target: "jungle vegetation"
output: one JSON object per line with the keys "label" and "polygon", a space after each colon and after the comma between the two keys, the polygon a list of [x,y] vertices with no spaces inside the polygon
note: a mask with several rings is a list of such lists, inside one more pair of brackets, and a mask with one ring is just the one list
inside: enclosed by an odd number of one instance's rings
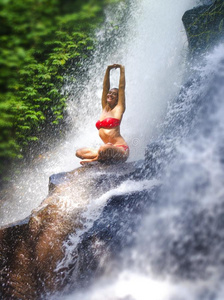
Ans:
{"label": "jungle vegetation", "polygon": [[66,98],[61,93],[66,71],[71,63],[78,65],[81,60],[91,55],[94,45],[94,29],[103,21],[104,15],[103,11],[106,5],[111,5],[120,0],[1,0],[0,5],[0,93],[0,178],[12,161],[16,161],[27,155],[28,149],[33,148],[43,139],[46,132],[54,132],[58,135],[62,134],[62,130],[66,108]]}

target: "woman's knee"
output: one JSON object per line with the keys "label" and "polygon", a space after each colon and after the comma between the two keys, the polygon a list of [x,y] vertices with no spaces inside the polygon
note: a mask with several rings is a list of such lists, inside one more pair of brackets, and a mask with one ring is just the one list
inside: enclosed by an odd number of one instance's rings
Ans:
{"label": "woman's knee", "polygon": [[83,149],[79,149],[77,150],[76,151],[76,155],[77,157],[82,158],[83,153]]}
{"label": "woman's knee", "polygon": [[93,149],[87,148],[80,148],[82,149],[78,149],[76,152],[76,156],[79,158],[84,159],[91,159],[96,157],[98,153],[98,151]]}

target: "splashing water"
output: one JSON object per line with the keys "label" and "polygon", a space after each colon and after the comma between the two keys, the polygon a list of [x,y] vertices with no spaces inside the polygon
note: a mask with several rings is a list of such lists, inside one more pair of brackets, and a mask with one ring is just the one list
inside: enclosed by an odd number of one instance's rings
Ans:
{"label": "splashing water", "polygon": [[[181,21],[181,17],[185,11],[193,6],[195,1],[191,0],[185,1],[148,1],[131,1],[129,11],[126,7],[126,3],[122,2],[112,11],[106,12],[107,18],[105,26],[95,34],[101,43],[87,66],[83,65],[83,70],[87,69],[86,78],[78,80],[78,84],[82,85],[81,94],[79,86],[70,84],[63,89],[70,94],[68,108],[69,118],[72,124],[72,128],[65,141],[59,144],[55,149],[43,154],[29,166],[21,170],[20,174],[15,176],[6,196],[6,201],[1,201],[1,225],[6,224],[25,217],[30,214],[31,210],[37,207],[46,196],[48,191],[48,177],[54,173],[71,170],[79,166],[79,161],[75,156],[75,149],[84,146],[98,147],[101,143],[94,125],[100,114],[100,99],[102,88],[102,81],[107,64],[118,63],[124,64],[126,68],[126,89],[127,109],[124,116],[121,128],[122,134],[130,146],[131,150],[129,161],[143,158],[145,147],[158,133],[158,127],[166,111],[167,103],[178,93],[182,80],[187,45],[185,32]],[[118,75],[116,71],[112,73],[111,86],[118,86]],[[119,25],[117,30],[111,29],[112,25],[122,19],[126,21],[123,25]]]}
{"label": "splashing water", "polygon": [[[147,299],[170,300],[220,300],[224,298],[223,279],[223,269],[224,223],[223,219],[224,209],[224,169],[223,156],[224,142],[223,131],[224,123],[223,118],[224,104],[223,100],[224,90],[224,47],[221,43],[212,53],[206,55],[200,63],[192,68],[191,80],[184,86],[176,102],[170,105],[165,124],[165,130],[158,139],[164,141],[169,148],[171,142],[175,152],[175,159],[171,160],[166,172],[161,179],[162,187],[157,200],[157,205],[151,208],[147,215],[143,220],[137,235],[132,235],[135,240],[134,247],[124,250],[122,254],[122,264],[117,267],[113,267],[85,291],[77,291],[71,295],[62,298],[78,300],[82,299],[97,300],[103,299],[110,300],[142,300]],[[126,189],[128,193],[128,182],[124,182],[122,188],[127,184]],[[178,122],[181,116],[184,122]]]}
{"label": "splashing water", "polygon": [[131,300],[145,299],[172,300],[221,300],[224,296],[222,281],[224,275],[223,270],[224,223],[223,219],[224,207],[224,175],[223,152],[224,146],[223,129],[224,125],[223,118],[224,104],[223,100],[224,90],[224,46],[221,44],[208,54],[195,66],[191,67],[188,83],[182,87],[176,102],[170,102],[162,131],[157,137],[158,141],[162,141],[168,147],[172,147],[175,153],[174,158],[169,165],[162,179],[163,185],[157,200],[157,206],[153,207],[143,221],[133,248],[124,251],[122,255],[123,259],[123,264],[103,276],[85,291],[78,291],[65,299],[116,300],[124,299]]}
{"label": "splashing water", "polygon": [[[122,194],[137,190],[149,189],[154,185],[163,184],[156,203],[144,218],[138,233],[133,236],[135,246],[122,252],[122,264],[118,267],[112,268],[85,291],[77,291],[67,296],[58,295],[58,299],[91,300],[142,300],[146,299],[161,300],[222,300],[224,296],[222,280],[224,275],[223,268],[224,224],[223,220],[224,210],[224,162],[223,158],[224,140],[223,135],[224,123],[223,119],[224,105],[223,101],[224,89],[224,46],[220,45],[211,53],[207,54],[197,66],[192,66],[188,76],[188,83],[184,84],[184,72],[186,61],[186,37],[181,20],[183,13],[195,5],[198,1],[144,0],[131,2],[124,27],[126,33],[122,34],[123,27],[119,28],[117,34],[110,36],[109,29],[114,16],[107,12],[106,26],[95,34],[101,42],[88,66],[88,71],[81,94],[77,85],[69,85],[64,88],[70,93],[68,112],[73,126],[67,140],[46,158],[44,162],[24,171],[24,175],[15,182],[16,192],[21,191],[20,195],[14,201],[10,208],[7,202],[1,209],[2,224],[26,216],[32,208],[37,206],[47,193],[47,177],[53,173],[74,169],[80,163],[74,157],[75,149],[82,146],[99,146],[100,142],[94,124],[100,112],[100,97],[104,72],[107,65],[116,62],[126,65],[127,95],[127,107],[122,124],[122,133],[130,146],[131,154],[129,161],[134,161],[142,158],[147,144],[155,140],[163,143],[167,148],[171,148],[175,154],[159,182],[143,179],[137,183],[130,178],[117,187],[87,200],[88,204],[83,216],[88,220],[86,227],[75,236],[71,235],[69,240],[65,245],[65,257],[58,265],[58,270],[69,264],[74,249],[79,241],[80,236],[91,227],[93,222],[99,215],[108,199],[114,195]],[[118,16],[125,15],[125,2],[116,7]],[[112,87],[117,85],[118,73],[112,72]],[[71,199],[67,201],[72,208]],[[112,42],[109,48],[107,41]],[[55,294],[52,299],[57,299]]]}

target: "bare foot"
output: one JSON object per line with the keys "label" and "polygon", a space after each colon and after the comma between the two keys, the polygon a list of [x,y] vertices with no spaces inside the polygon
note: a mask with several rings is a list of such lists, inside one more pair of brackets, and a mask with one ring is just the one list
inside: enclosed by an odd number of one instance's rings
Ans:
{"label": "bare foot", "polygon": [[80,161],[81,166],[82,165],[86,165],[84,164],[90,163],[98,160],[96,159],[84,159]]}

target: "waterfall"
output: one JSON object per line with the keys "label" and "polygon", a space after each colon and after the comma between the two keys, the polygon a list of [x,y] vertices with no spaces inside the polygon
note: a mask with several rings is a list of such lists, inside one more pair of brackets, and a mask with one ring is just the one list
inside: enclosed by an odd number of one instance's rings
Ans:
{"label": "waterfall", "polygon": [[[174,153],[170,162],[160,180],[162,187],[156,200],[156,205],[150,208],[143,220],[137,233],[129,233],[135,242],[133,247],[124,250],[121,255],[122,263],[118,265],[107,266],[108,271],[85,290],[77,291],[67,296],[63,295],[63,299],[88,300],[116,300],[120,299],[141,300],[147,299],[166,300],[180,299],[185,300],[216,300],[223,299],[224,292],[222,283],[223,275],[223,254],[224,238],[223,234],[224,224],[223,216],[224,212],[224,179],[224,163],[223,159],[224,139],[223,135],[224,123],[223,118],[224,104],[223,100],[224,90],[224,46],[221,44],[189,67],[187,81],[182,87],[176,100],[171,103],[167,109],[167,114],[160,133],[157,137],[157,141],[164,144],[168,148],[172,147]],[[138,184],[137,189],[151,188],[148,182],[143,179]],[[130,188],[135,186],[129,180],[121,185],[128,194]],[[57,299],[62,299],[59,295]]]}
{"label": "waterfall", "polygon": [[[181,19],[184,12],[198,4],[197,0],[156,0],[131,0],[129,6],[123,1],[106,13],[105,25],[95,33],[99,42],[97,49],[87,64],[82,66],[83,72],[74,84],[68,82],[63,91],[69,94],[68,107],[68,117],[71,127],[66,139],[40,161],[36,161],[15,179],[14,186],[15,191],[10,204],[5,202],[1,208],[2,224],[27,216],[47,194],[48,177],[53,173],[72,170],[79,166],[79,160],[74,157],[75,149],[84,146],[98,147],[101,143],[94,125],[100,113],[100,100],[104,72],[108,64],[120,63],[126,66],[126,90],[127,108],[122,121],[121,131],[131,150],[129,162],[142,161],[145,152],[154,143],[163,150],[159,158],[164,167],[159,176],[148,177],[146,168],[150,169],[150,162],[146,167],[142,164],[143,175],[137,179],[131,176],[112,188],[102,187],[88,196],[80,183],[80,193],[83,197],[86,206],[82,216],[86,223],[64,242],[64,258],[57,263],[56,273],[62,273],[62,278],[70,280],[63,290],[53,295],[48,295],[46,299],[99,300],[216,300],[223,299],[224,291],[222,281],[223,277],[224,215],[224,161],[223,157],[224,141],[223,101],[224,89],[224,47],[222,43],[192,63],[187,58],[187,40]],[[73,269],[66,275],[66,267],[70,265],[77,247],[85,233],[90,230],[111,198],[136,192],[151,191],[158,187],[154,203],[146,211],[137,230],[122,231],[123,225],[118,233],[121,240],[128,234],[133,243],[131,247],[127,247],[119,253],[120,262],[110,259],[103,274],[82,287],[72,289],[77,270]],[[71,194],[63,193],[65,206],[68,211],[80,203],[74,203],[72,196],[76,192],[72,186]],[[118,72],[112,71],[112,86],[117,86]],[[89,177],[95,177],[93,168]],[[104,263],[104,252],[100,261]],[[100,248],[104,245],[94,244]],[[88,189],[88,181],[84,180]],[[149,197],[147,193],[142,197]]]}
{"label": "waterfall", "polygon": [[[124,122],[124,131],[129,140],[129,144],[136,147],[136,151],[130,159],[138,159],[142,157],[141,147],[145,149],[144,141],[148,143],[152,140],[162,144],[173,152],[171,160],[160,180],[163,184],[155,207],[152,207],[142,221],[141,227],[132,237],[136,239],[134,247],[124,250],[122,254],[122,265],[108,266],[109,271],[97,280],[87,289],[75,292],[63,297],[68,300],[72,299],[79,300],[121,299],[140,300],[148,299],[165,300],[195,300],[222,299],[224,293],[222,284],[223,272],[223,213],[224,179],[223,157],[224,141],[223,134],[224,124],[223,119],[224,71],[224,48],[222,44],[193,64],[188,64],[188,73],[183,73],[186,49],[184,45],[186,41],[184,34],[177,35],[176,30],[181,33],[177,26],[178,14],[190,7],[194,3],[181,3],[177,15],[177,19],[172,15],[172,19],[176,26],[172,26],[171,35],[174,39],[170,37],[165,38],[167,32],[160,29],[160,37],[150,31],[150,40],[144,30],[151,28],[156,8],[162,9],[159,5],[143,1],[136,11],[137,16],[134,31],[134,39],[128,39],[125,52],[127,56],[122,56],[122,61],[127,67],[127,77],[131,85],[127,89],[130,111],[127,110]],[[118,188],[102,196],[101,203],[113,195],[127,193],[132,189],[150,189],[150,181],[143,179],[137,183],[129,180],[125,182]],[[137,114],[141,115],[137,128],[142,130],[134,130],[134,121],[130,131],[128,123],[135,119]],[[146,54],[144,65],[141,61],[141,56],[143,49],[151,50],[152,56]],[[165,46],[168,39],[175,50],[173,57],[170,48]],[[158,50],[149,48],[151,40],[155,40]],[[168,4],[172,13],[178,4]],[[142,103],[136,101],[141,95]],[[166,40],[163,48],[162,39]],[[165,83],[166,76],[170,79]],[[134,61],[137,65],[129,63]],[[146,16],[151,13],[151,18]]]}
{"label": "waterfall", "polygon": [[[133,161],[143,158],[146,145],[158,135],[160,130],[160,125],[166,113],[168,103],[177,95],[181,85],[185,66],[185,59],[187,52],[187,41],[181,18],[184,12],[195,5],[195,0],[181,1],[154,1],[150,0],[136,1],[132,0],[130,4],[130,10],[126,8],[126,3],[122,2],[113,9],[106,12],[106,23],[96,34],[100,43],[88,65],[83,65],[86,77],[80,76],[75,84],[69,84],[64,87],[64,91],[69,93],[68,112],[71,125],[71,130],[66,139],[55,148],[46,153],[42,153],[32,164],[21,169],[14,177],[1,204],[0,216],[2,225],[21,219],[29,215],[32,210],[38,206],[48,193],[48,178],[52,174],[71,170],[79,166],[79,161],[75,156],[75,149],[84,146],[98,147],[101,143],[94,125],[100,114],[100,100],[104,73],[107,65],[114,63],[120,63],[126,66],[126,94],[127,108],[121,126],[121,131],[131,150],[129,161]],[[118,86],[118,74],[115,70],[112,74],[112,86]],[[125,20],[125,24],[119,24],[120,20]]]}
{"label": "waterfall", "polygon": [[[125,65],[126,71],[126,111],[123,118],[121,127],[122,133],[130,146],[131,150],[131,155],[129,161],[141,159],[144,155],[146,145],[158,134],[159,129],[159,125],[164,117],[168,102],[172,100],[178,92],[181,86],[187,52],[187,41],[185,31],[181,19],[183,13],[194,5],[194,0],[181,3],[169,1],[164,2],[146,1],[131,1],[131,10],[127,17],[127,23],[120,28],[123,33],[113,33],[110,41],[110,45],[106,47],[99,47],[91,60],[88,78],[84,92],[79,100],[79,105],[77,108],[76,95],[76,89],[70,85],[68,89],[73,89],[69,108],[70,116],[73,120],[75,132],[72,131],[78,146],[95,145],[99,146],[101,142],[98,137],[98,133],[93,130],[95,122],[99,116],[101,108],[100,98],[102,90],[102,86],[103,76],[107,65],[117,62]],[[112,73],[111,86],[118,86],[118,72],[114,71]],[[107,26],[97,33],[99,39],[107,39]],[[124,3],[121,3],[119,8],[116,14],[122,13]],[[111,20],[111,12],[108,12],[108,19]]]}

